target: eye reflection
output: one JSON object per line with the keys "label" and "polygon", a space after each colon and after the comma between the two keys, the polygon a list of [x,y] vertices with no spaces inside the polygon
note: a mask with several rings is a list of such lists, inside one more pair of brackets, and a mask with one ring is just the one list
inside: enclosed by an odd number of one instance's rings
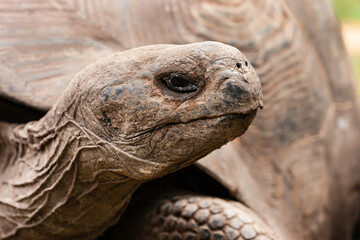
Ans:
{"label": "eye reflection", "polygon": [[173,75],[168,78],[165,79],[165,82],[168,88],[173,91],[180,92],[195,92],[198,88],[199,87],[195,84],[189,81],[181,76],[177,75]]}

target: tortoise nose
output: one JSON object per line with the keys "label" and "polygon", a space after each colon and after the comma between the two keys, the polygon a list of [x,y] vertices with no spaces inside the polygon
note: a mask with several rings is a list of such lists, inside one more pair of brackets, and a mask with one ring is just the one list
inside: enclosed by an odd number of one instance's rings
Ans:
{"label": "tortoise nose", "polygon": [[236,63],[236,67],[241,70],[244,69],[248,68],[250,64],[249,63],[246,59],[245,61],[241,62],[241,61]]}

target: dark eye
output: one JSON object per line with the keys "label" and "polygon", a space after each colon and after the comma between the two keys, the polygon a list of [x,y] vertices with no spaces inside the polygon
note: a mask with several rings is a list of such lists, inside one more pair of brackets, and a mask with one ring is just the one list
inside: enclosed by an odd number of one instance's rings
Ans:
{"label": "dark eye", "polygon": [[177,75],[173,75],[168,78],[165,79],[165,81],[169,89],[170,89],[177,92],[193,92],[197,90],[198,88],[198,86],[196,84],[192,83],[186,79],[182,77]]}

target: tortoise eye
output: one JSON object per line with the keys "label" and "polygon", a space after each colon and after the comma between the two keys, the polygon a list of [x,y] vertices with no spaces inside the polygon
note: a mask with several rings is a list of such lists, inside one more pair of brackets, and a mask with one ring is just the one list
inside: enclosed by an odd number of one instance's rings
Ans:
{"label": "tortoise eye", "polygon": [[179,92],[193,92],[197,90],[198,88],[198,86],[196,84],[192,83],[186,79],[178,75],[174,75],[167,78],[165,80],[166,84],[168,88],[174,91]]}

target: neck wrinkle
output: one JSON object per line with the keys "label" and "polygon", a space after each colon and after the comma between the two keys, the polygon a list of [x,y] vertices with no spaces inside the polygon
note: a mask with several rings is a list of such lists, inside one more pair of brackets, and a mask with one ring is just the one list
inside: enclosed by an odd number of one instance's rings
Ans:
{"label": "neck wrinkle", "polygon": [[[72,119],[72,114],[62,112],[59,119],[54,118],[55,110],[51,110],[46,116],[37,122],[31,122],[25,125],[0,125],[0,143],[6,144],[12,151],[13,158],[5,161],[12,164],[7,164],[0,176],[0,211],[7,219],[0,218],[0,225],[11,225],[6,232],[0,233],[0,239],[12,236],[36,236],[36,240],[42,238],[44,226],[49,230],[49,234],[62,235],[67,238],[73,236],[85,222],[92,222],[94,228],[81,230],[83,235],[95,235],[107,228],[110,220],[114,224],[119,217],[130,196],[142,182],[123,175],[125,165],[123,157],[117,156],[114,162],[118,165],[113,165],[108,147],[99,145],[102,140]],[[99,202],[111,200],[113,207],[109,213],[107,205],[99,204]],[[57,225],[61,217],[61,226]]]}
{"label": "neck wrinkle", "polygon": [[18,151],[16,145],[13,145],[9,137],[13,131],[13,129],[18,125],[14,124],[9,124],[4,122],[0,122],[0,182],[2,177],[2,176],[8,166],[13,164],[16,160]]}

